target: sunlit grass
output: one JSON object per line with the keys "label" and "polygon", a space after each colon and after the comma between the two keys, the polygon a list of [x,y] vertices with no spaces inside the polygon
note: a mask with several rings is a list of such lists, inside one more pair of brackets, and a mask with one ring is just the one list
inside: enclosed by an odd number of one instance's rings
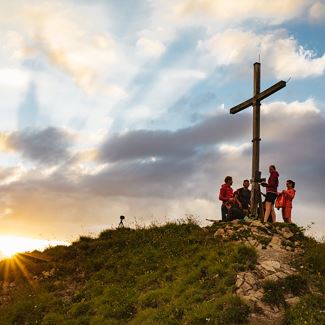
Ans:
{"label": "sunlit grass", "polygon": [[[169,223],[160,227],[154,225],[148,228],[109,230],[102,232],[98,238],[82,237],[69,247],[59,246],[46,249],[43,253],[32,251],[30,255],[22,254],[16,255],[26,269],[21,269],[16,265],[16,272],[8,271],[7,289],[11,301],[0,307],[0,324],[34,324],[38,323],[57,324],[198,324],[206,323],[206,319],[211,319],[211,323],[230,324],[242,323],[248,317],[249,307],[237,297],[233,297],[233,288],[238,270],[252,269],[256,260],[254,249],[230,243],[224,243],[214,236],[214,230],[204,230],[189,219],[186,223]],[[1,265],[4,271],[4,260],[0,266],[0,282],[1,280]],[[41,261],[42,256],[49,261]]]}
{"label": "sunlit grass", "polygon": [[[234,292],[237,273],[254,269],[257,259],[255,249],[230,241],[224,241],[214,235],[216,230],[226,225],[216,224],[210,227],[202,228],[189,219],[186,223],[171,223],[161,226],[152,225],[148,228],[105,230],[96,238],[82,236],[68,247],[64,246],[53,246],[41,252],[18,253],[14,257],[0,261],[0,298],[3,302],[0,306],[0,324],[131,324],[242,324],[248,321],[250,309]],[[295,234],[292,240],[299,241],[304,248],[304,254],[295,257],[293,266],[297,269],[298,273],[270,287],[267,302],[276,305],[282,301],[281,308],[285,304],[282,295],[298,295],[302,301],[292,308],[286,305],[285,324],[324,324],[324,245],[304,237],[299,230],[291,229]],[[270,299],[273,292],[279,300]],[[250,231],[244,235],[250,237]]]}

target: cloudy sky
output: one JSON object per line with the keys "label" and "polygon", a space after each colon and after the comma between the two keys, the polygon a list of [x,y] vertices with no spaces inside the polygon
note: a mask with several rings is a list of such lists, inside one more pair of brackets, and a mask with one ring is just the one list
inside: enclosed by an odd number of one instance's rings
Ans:
{"label": "cloudy sky", "polygon": [[0,234],[71,241],[81,234],[95,234],[118,223],[120,214],[125,215],[127,225],[161,222],[193,215],[203,222],[207,218],[220,218],[219,188],[226,175],[233,175],[235,189],[241,185],[243,179],[251,177],[251,108],[236,115],[229,115],[229,108],[252,96],[252,79],[253,63],[261,59],[262,90],[281,80],[290,80],[285,88],[264,101],[261,108],[261,171],[266,177],[269,164],[277,165],[280,175],[280,189],[284,189],[286,178],[296,180],[297,191],[292,218],[301,226],[315,222],[314,231],[319,235],[325,234],[324,201],[325,183],[325,0],[276,0],[270,1],[248,0],[57,0],[53,1],[31,0],[0,0],[0,111]]}

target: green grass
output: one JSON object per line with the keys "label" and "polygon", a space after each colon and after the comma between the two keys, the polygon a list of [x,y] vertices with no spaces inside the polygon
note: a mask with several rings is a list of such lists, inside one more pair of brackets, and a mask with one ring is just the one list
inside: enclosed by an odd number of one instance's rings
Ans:
{"label": "green grass", "polygon": [[[271,305],[281,306],[285,306],[284,325],[299,325],[303,324],[314,325],[325,324],[325,244],[317,242],[315,240],[305,237],[301,242],[304,246],[304,252],[295,258],[293,265],[298,270],[297,274],[291,275],[282,280],[265,282],[263,286],[265,292],[263,297],[263,301]],[[287,305],[285,298],[288,294],[300,297],[300,301],[294,306]]]}
{"label": "green grass", "polygon": [[[213,238],[214,228],[203,229],[191,221],[184,223],[170,223],[160,227],[156,226],[140,229],[105,230],[97,239],[83,237],[69,247],[53,247],[37,255],[45,260],[26,257],[20,257],[31,277],[36,276],[38,280],[33,286],[29,285],[22,273],[17,269],[12,269],[9,280],[15,280],[16,286],[11,292],[11,303],[0,307],[0,324],[160,324],[241,324],[246,322],[249,314],[249,307],[238,297],[233,295],[236,273],[255,268],[257,258],[255,249]],[[42,276],[42,272],[55,269],[54,275],[47,279]],[[0,275],[8,265],[3,261],[0,265]]]}
{"label": "green grass", "polygon": [[[293,266],[300,272],[277,282],[268,282],[264,284],[265,294],[263,300],[269,304],[286,306],[284,324],[325,324],[324,314],[325,280],[325,244],[304,237],[302,229],[294,225],[271,224],[264,230],[265,236],[254,237],[250,229],[244,229],[240,224],[232,226],[234,231],[233,238],[226,241],[212,236],[219,227],[226,227],[226,223],[218,223],[206,228],[200,228],[194,221],[190,221],[136,229],[107,230],[101,233],[98,238],[82,237],[69,247],[61,246],[49,248],[44,253],[37,252],[27,255],[22,254],[18,256],[20,267],[8,261],[0,261],[0,281],[14,282],[15,286],[8,290],[11,302],[0,305],[0,324],[69,324],[73,325],[88,324],[108,325],[139,324],[246,324],[250,312],[249,308],[234,292],[237,273],[254,269],[257,259],[256,250],[232,241],[252,236],[265,246],[269,240],[266,235],[275,234],[284,227],[288,227],[294,235],[286,241],[293,246],[296,240],[304,249],[304,253],[296,257]],[[287,295],[300,296],[300,302],[294,307],[287,306],[285,299]],[[54,269],[54,274],[47,278],[44,274]],[[6,290],[0,287],[0,297]]]}
{"label": "green grass", "polygon": [[296,259],[294,265],[299,271],[298,278],[290,277],[287,281],[287,287],[290,287],[293,293],[302,296],[300,301],[296,306],[286,309],[284,325],[294,325],[307,324],[312,325],[325,324],[325,243],[319,243],[312,239],[304,240],[304,253]]}
{"label": "green grass", "polygon": [[299,274],[294,274],[286,277],[286,278],[276,281],[270,281],[272,280],[267,281],[263,284],[263,288],[265,292],[263,297],[263,301],[271,305],[282,306],[286,306],[285,297],[286,294],[291,294],[295,296],[301,296],[305,294],[309,293],[308,282],[306,278]]}
{"label": "green grass", "polygon": [[301,301],[295,306],[291,308],[286,310],[284,324],[287,325],[302,325],[300,324],[316,325],[325,324],[325,301],[324,296],[317,294],[310,294],[303,297]]}

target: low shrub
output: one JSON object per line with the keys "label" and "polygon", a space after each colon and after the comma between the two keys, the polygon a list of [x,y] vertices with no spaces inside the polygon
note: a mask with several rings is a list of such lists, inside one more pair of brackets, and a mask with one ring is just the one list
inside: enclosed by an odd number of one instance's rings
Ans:
{"label": "low shrub", "polygon": [[281,281],[280,282],[280,286],[281,284],[284,288],[285,286],[285,291],[286,293],[290,292],[294,295],[296,296],[300,296],[307,293],[309,290],[308,283],[306,278],[299,274],[293,274],[295,275],[290,275]]}
{"label": "low shrub", "polygon": [[281,282],[280,284],[279,281],[274,281],[268,280],[263,284],[264,294],[262,300],[267,303],[271,305],[277,305],[275,306],[285,305],[285,301],[284,292],[285,287],[281,286]]}
{"label": "low shrub", "polygon": [[325,301],[323,296],[319,294],[309,294],[302,298],[300,302],[297,305],[286,310],[284,320],[284,325],[302,325],[300,324],[316,325],[325,324]]}
{"label": "low shrub", "polygon": [[[244,266],[246,270],[248,269],[254,269],[256,265],[257,261],[257,255],[256,251],[253,247],[249,247],[245,245],[239,245],[237,249],[237,263],[239,263]],[[246,271],[245,270],[241,270],[244,271]]]}

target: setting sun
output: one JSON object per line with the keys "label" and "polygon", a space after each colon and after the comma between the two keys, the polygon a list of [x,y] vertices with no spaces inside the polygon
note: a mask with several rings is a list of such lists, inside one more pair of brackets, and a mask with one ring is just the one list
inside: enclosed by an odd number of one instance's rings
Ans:
{"label": "setting sun", "polygon": [[23,237],[13,236],[0,236],[0,258],[7,258],[11,257],[17,253],[30,251],[37,250],[42,250],[49,246],[62,245],[68,245],[69,243],[63,241],[45,240],[36,239]]}

